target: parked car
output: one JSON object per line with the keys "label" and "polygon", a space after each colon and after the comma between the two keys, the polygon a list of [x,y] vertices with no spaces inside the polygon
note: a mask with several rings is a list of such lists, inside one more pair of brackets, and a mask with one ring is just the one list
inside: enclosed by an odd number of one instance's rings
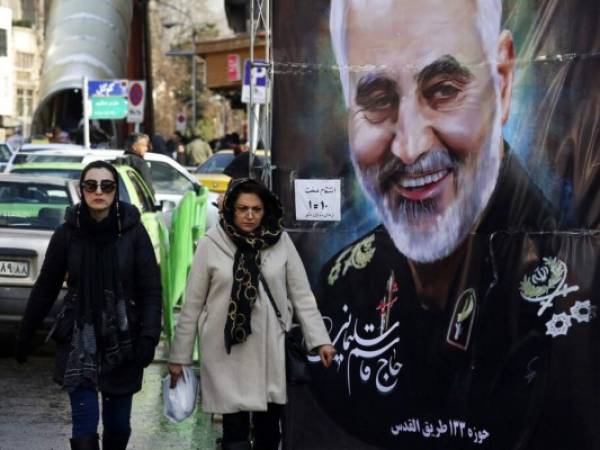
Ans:
{"label": "parked car", "polygon": [[[145,159],[150,165],[156,197],[159,202],[171,202],[173,206],[177,205],[183,196],[189,191],[199,193],[205,188],[201,183],[182,166],[171,158],[165,155],[150,152],[145,155]],[[38,170],[50,163],[64,164],[65,171],[70,163],[81,163],[86,164],[94,160],[100,159],[111,161],[123,156],[124,152],[120,150],[88,150],[80,147],[64,149],[29,152],[21,152],[13,158],[7,170],[12,172],[17,168],[17,172]],[[216,202],[218,195],[209,191],[207,210],[207,228],[218,223],[218,209],[212,204]],[[43,164],[44,166],[35,166],[35,164]],[[65,173],[69,177],[72,173]]]}
{"label": "parked car", "polygon": [[[235,158],[234,150],[220,150],[215,153],[202,164],[195,169],[194,174],[196,178],[211,191],[217,193],[221,193],[225,192],[231,179],[229,176],[224,174],[223,171]],[[263,150],[258,150],[254,156],[258,158],[258,162],[255,161],[255,166],[259,167],[263,165],[265,155]]]}
{"label": "parked car", "polygon": [[3,172],[11,158],[13,153],[9,145],[5,143],[0,143],[0,172]]}
{"label": "parked car", "polygon": [[[78,203],[80,199],[77,183],[79,176],[68,178],[61,178],[39,175],[35,170],[43,171],[42,164],[37,162],[38,166],[28,174],[0,174],[0,319],[16,321],[22,316],[29,293],[41,268],[49,240],[53,232],[63,221],[66,207]],[[131,203],[139,209],[142,222],[149,234],[158,262],[161,256],[161,233],[166,233],[165,215],[156,209],[154,196],[137,171],[128,165],[115,165],[119,178],[119,199]],[[79,171],[84,167],[84,163],[78,163]],[[55,163],[72,165],[76,163]],[[48,166],[48,171],[55,170]]]}
{"label": "parked car", "polygon": [[[158,259],[159,257],[159,243],[158,228],[156,224],[158,215],[165,226],[168,221],[166,213],[161,213],[159,205],[154,195],[136,170],[129,166],[123,165],[116,165],[119,176],[119,198],[138,207],[142,216],[142,220],[149,233]],[[48,162],[42,163],[35,162],[13,165],[10,174],[36,176],[51,176],[75,181],[79,180],[81,172],[87,163],[81,162]]]}
{"label": "parked car", "polygon": [[66,208],[78,201],[77,190],[75,184],[67,180],[50,177],[0,174],[0,321],[4,322],[11,321],[15,323],[21,318],[31,289],[39,273],[51,235],[62,222]]}

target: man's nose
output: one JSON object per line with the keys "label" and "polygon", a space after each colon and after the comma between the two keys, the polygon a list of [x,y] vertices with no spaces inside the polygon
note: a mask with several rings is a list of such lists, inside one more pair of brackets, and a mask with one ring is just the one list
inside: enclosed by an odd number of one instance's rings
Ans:
{"label": "man's nose", "polygon": [[402,97],[398,108],[397,119],[394,125],[394,136],[392,140],[391,149],[392,153],[401,160],[404,164],[409,165],[417,161],[420,156],[430,150],[434,139],[434,135],[431,121],[424,115],[423,106],[419,104],[418,99],[413,96]]}

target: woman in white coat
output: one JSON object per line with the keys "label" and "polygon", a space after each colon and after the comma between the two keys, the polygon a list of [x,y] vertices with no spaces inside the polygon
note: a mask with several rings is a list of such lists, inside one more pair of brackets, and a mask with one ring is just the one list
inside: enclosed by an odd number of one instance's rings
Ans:
{"label": "woman in white coat", "polygon": [[200,339],[202,402],[204,412],[223,414],[223,450],[250,450],[249,412],[253,413],[255,450],[276,450],[279,446],[281,409],[287,401],[284,353],[284,333],[261,279],[265,279],[287,329],[291,326],[292,314],[298,318],[308,348],[319,353],[323,366],[329,367],[335,354],[307,278],[303,264],[289,236],[283,230],[281,205],[275,196],[261,184],[248,178],[232,181],[224,198],[221,225],[211,228],[198,245],[190,273],[185,302],[179,318],[169,360],[172,387],[182,373],[182,366],[191,364],[193,348],[198,332]]}

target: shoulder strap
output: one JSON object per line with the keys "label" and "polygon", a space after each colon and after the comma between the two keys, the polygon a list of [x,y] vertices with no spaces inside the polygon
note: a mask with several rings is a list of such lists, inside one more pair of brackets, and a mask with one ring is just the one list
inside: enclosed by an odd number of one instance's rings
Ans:
{"label": "shoulder strap", "polygon": [[259,268],[259,279],[262,283],[264,287],[271,304],[274,310],[279,321],[280,324],[285,334],[286,330],[285,326],[283,323],[282,316],[280,311],[275,302],[268,285],[265,278],[264,277]]}

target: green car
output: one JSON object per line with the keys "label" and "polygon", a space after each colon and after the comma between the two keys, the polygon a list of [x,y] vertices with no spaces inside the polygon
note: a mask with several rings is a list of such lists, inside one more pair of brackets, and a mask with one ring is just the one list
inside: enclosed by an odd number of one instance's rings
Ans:
{"label": "green car", "polygon": [[[161,228],[166,229],[165,220],[157,205],[153,194],[136,170],[129,166],[123,165],[115,165],[119,176],[119,200],[134,204],[141,213],[141,220],[147,230],[153,245],[157,259],[160,263],[160,238]],[[84,167],[83,163],[51,162],[43,163],[26,163],[14,165],[10,171],[12,173],[33,176],[51,176],[65,179],[78,180]]]}

